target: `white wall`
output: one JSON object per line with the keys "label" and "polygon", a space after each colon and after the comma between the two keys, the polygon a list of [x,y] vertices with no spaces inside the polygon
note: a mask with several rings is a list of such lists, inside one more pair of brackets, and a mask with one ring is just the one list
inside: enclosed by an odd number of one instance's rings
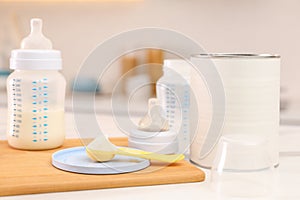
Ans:
{"label": "white wall", "polygon": [[[7,33],[19,43],[20,35],[26,35],[29,30],[28,21],[33,17],[40,17],[44,19],[45,33],[53,40],[55,48],[62,50],[64,59],[64,73],[69,81],[74,77],[81,63],[91,50],[104,40],[115,34],[138,27],[153,26],[173,29],[193,38],[209,52],[242,52],[277,53],[282,56],[282,85],[287,88],[288,96],[296,102],[300,97],[299,89],[300,85],[299,71],[300,61],[300,11],[300,1],[294,0],[254,0],[250,1],[238,0],[191,0],[187,1],[179,0],[151,0],[126,2],[118,2],[54,3],[5,3],[0,1],[0,47],[7,48],[1,42]],[[19,34],[10,34],[14,30],[19,29]]]}

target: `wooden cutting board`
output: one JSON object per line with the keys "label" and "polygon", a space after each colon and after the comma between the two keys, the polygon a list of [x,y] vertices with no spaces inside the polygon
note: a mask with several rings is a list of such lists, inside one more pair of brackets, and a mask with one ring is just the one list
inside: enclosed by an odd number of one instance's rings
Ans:
{"label": "wooden cutting board", "polygon": [[[61,149],[77,146],[82,146],[80,140],[76,139],[71,140],[66,140],[63,146],[59,149],[40,151],[25,151],[13,149],[8,146],[7,141],[0,141],[0,196],[55,192],[60,192],[80,190],[97,189],[136,186],[141,186],[165,184],[177,183],[196,182],[202,181],[206,178],[204,172],[187,162],[183,161],[166,166],[164,164],[156,162],[152,162],[150,167],[147,168],[138,172],[114,175],[91,175],[79,174],[63,171],[56,168],[51,165],[51,154]],[[127,140],[124,138],[115,138],[111,140],[114,144],[122,146],[127,146]]]}

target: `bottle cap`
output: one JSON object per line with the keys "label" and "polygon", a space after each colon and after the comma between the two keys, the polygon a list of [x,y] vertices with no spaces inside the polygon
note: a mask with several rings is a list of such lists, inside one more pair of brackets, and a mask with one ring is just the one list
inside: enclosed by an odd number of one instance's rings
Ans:
{"label": "bottle cap", "polygon": [[21,45],[21,49],[16,49],[11,52],[10,64],[10,68],[13,69],[36,70],[58,70],[62,69],[62,64],[61,55],[60,51],[56,50],[52,50],[52,44],[50,40],[43,35],[42,30],[42,20],[35,18],[31,20],[31,32],[27,37],[22,40]]}

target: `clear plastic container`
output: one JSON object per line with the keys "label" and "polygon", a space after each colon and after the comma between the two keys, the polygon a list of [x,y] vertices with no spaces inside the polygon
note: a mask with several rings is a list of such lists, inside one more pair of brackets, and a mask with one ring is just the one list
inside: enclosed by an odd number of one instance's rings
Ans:
{"label": "clear plastic container", "polygon": [[157,97],[165,113],[165,117],[169,122],[170,129],[174,130],[177,134],[177,138],[179,147],[179,152],[187,155],[189,154],[190,138],[189,112],[190,106],[190,67],[188,63],[184,60],[170,59],[170,60],[164,60],[163,75],[158,81],[156,85],[156,89]]}
{"label": "clear plastic container", "polygon": [[[66,80],[59,72],[61,68],[61,56],[60,51],[52,50],[52,46],[47,39],[43,40],[41,32],[41,20],[37,19],[32,19],[32,29],[38,28],[38,30],[32,31],[31,35],[23,40],[21,49],[13,50],[11,54],[10,68],[16,70],[7,78],[8,110],[8,116],[7,139],[10,146],[20,149],[35,150],[49,149],[58,147],[62,145],[65,137],[64,118],[64,107]],[[39,50],[37,45],[41,45]],[[32,45],[35,49],[31,49]],[[34,35],[32,36],[33,31]]]}

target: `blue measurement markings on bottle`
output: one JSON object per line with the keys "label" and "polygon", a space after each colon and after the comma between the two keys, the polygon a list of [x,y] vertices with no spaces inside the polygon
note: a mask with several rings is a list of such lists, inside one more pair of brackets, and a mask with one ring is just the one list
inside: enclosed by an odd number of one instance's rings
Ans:
{"label": "blue measurement markings on bottle", "polygon": [[32,81],[32,123],[32,133],[33,137],[32,141],[34,142],[38,142],[47,141],[48,139],[48,80],[47,78],[43,78],[41,79]]}
{"label": "blue measurement markings on bottle", "polygon": [[38,110],[38,93],[37,89],[38,85],[38,81],[34,80],[35,81],[32,81],[32,113],[32,131],[33,137],[32,141],[34,142],[38,142]]}
{"label": "blue measurement markings on bottle", "polygon": [[12,136],[16,138],[19,138],[20,129],[20,125],[22,122],[22,104],[21,85],[21,79],[17,78],[14,78],[12,83],[13,97],[13,107],[12,105],[13,113],[12,111],[13,117],[13,123]]}
{"label": "blue measurement markings on bottle", "polygon": [[43,121],[43,141],[47,141],[48,139],[48,108],[48,80],[47,78],[43,78],[43,82],[41,89],[43,94],[42,98],[43,110],[43,117],[42,115]]}
{"label": "blue measurement markings on bottle", "polygon": [[190,138],[189,134],[190,134],[189,120],[189,116],[190,110],[189,112],[190,98],[190,89],[188,84],[178,85],[173,84],[169,83],[171,84],[166,84],[164,91],[164,95],[165,101],[162,106],[165,107],[166,116],[169,121],[169,125],[171,129],[175,130],[178,134],[178,140],[180,140],[179,147],[179,149],[186,151],[187,148],[190,143]]}
{"label": "blue measurement markings on bottle", "polygon": [[165,89],[166,107],[166,116],[169,122],[170,128],[173,128],[175,124],[175,118],[176,106],[177,108],[176,104],[178,104],[176,94],[176,86],[173,84],[168,84]]}

